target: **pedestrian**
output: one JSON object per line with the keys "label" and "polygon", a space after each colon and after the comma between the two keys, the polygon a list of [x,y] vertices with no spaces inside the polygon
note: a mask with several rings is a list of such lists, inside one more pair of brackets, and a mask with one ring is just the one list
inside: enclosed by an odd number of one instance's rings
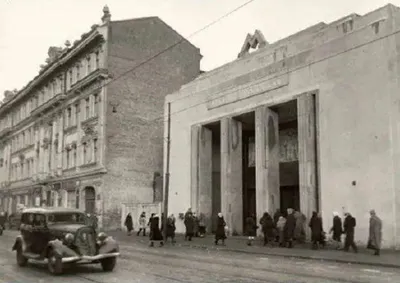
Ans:
{"label": "pedestrian", "polygon": [[220,239],[222,241],[222,245],[225,245],[225,241],[226,237],[225,230],[226,223],[223,216],[221,212],[219,212],[217,218],[217,227],[215,237],[215,245],[218,245]]}
{"label": "pedestrian", "polygon": [[262,230],[264,238],[264,239],[263,243],[265,247],[268,244],[269,240],[269,238],[273,237],[274,229],[275,227],[274,222],[272,218],[269,214],[268,212],[265,212],[260,220],[260,223]]}
{"label": "pedestrian", "polygon": [[277,224],[279,220],[279,219],[282,215],[282,214],[279,208],[278,208],[274,214],[273,218],[274,222],[275,232],[275,242],[279,243],[279,232],[277,228]]}
{"label": "pedestrian", "polygon": [[204,213],[200,213],[199,218],[199,235],[201,238],[205,237],[206,231],[206,221]]}
{"label": "pedestrian", "polygon": [[150,246],[152,247],[154,246],[154,242],[159,242],[160,247],[163,246],[163,238],[160,229],[160,220],[158,215],[157,214],[153,214],[155,215],[151,218],[151,223],[150,228],[151,232],[150,233]]}
{"label": "pedestrian", "polygon": [[311,230],[311,237],[312,245],[312,249],[319,249],[319,245],[321,240],[323,228],[322,227],[322,221],[320,217],[319,218],[317,212],[313,211],[315,212],[312,212],[312,216],[309,223],[309,226]]}
{"label": "pedestrian", "polygon": [[280,247],[284,247],[285,245],[285,233],[286,219],[282,216],[280,216],[276,226],[277,226],[278,236],[279,245]]}
{"label": "pedestrian", "polygon": [[126,226],[127,230],[127,234],[130,236],[133,229],[133,222],[132,218],[131,213],[128,213],[128,215],[126,217],[124,225]]}
{"label": "pedestrian", "polygon": [[189,209],[187,213],[185,215],[184,224],[186,229],[185,236],[185,240],[193,241],[192,240],[193,235],[194,237],[194,220],[193,215],[191,211],[191,209]]}
{"label": "pedestrian", "polygon": [[358,250],[356,245],[354,241],[356,223],[356,219],[348,212],[346,214],[345,212],[345,217],[343,226],[345,235],[346,235],[345,240],[344,251],[348,252],[350,247],[354,250],[356,254]]}
{"label": "pedestrian", "polygon": [[296,224],[296,220],[293,213],[293,209],[292,208],[288,208],[287,211],[287,215],[285,227],[285,234],[287,246],[288,248],[292,248],[293,247],[293,243],[294,231]]}
{"label": "pedestrian", "polygon": [[321,212],[319,212],[318,211],[317,216],[321,223],[321,227],[322,231],[321,232],[321,236],[319,242],[320,246],[325,247],[326,245],[326,234],[324,230],[323,229],[323,224]]}
{"label": "pedestrian", "polygon": [[256,224],[256,222],[255,215],[251,215],[246,218],[246,234],[248,237],[247,245],[250,246],[251,246],[253,241],[255,238],[258,227]]}
{"label": "pedestrian", "polygon": [[[137,235],[138,237],[143,230],[143,236],[146,236],[146,216],[145,212],[142,212],[139,218],[139,229],[137,233]],[[149,222],[150,224],[150,221]]]}
{"label": "pedestrian", "polygon": [[333,225],[331,229],[330,228],[330,233],[332,233],[332,239],[336,244],[336,249],[340,249],[341,247],[341,237],[343,233],[342,222],[338,212],[333,212]]}
{"label": "pedestrian", "polygon": [[193,213],[193,217],[194,227],[193,231],[194,235],[194,237],[199,237],[199,220],[196,213]]}
{"label": "pedestrian", "polygon": [[382,223],[381,219],[377,216],[375,210],[371,210],[370,212],[369,231],[368,248],[373,250],[376,252],[373,254],[379,256],[380,254],[381,243],[382,235]]}
{"label": "pedestrian", "polygon": [[305,241],[305,233],[304,224],[306,220],[306,216],[302,213],[300,211],[296,211],[294,214],[296,221],[295,229],[294,234],[294,239],[299,243],[304,243]]}
{"label": "pedestrian", "polygon": [[149,234],[149,238],[153,237],[152,236],[151,233],[152,235],[151,224],[152,220],[155,215],[155,213],[152,213],[149,219],[147,226],[148,226],[150,231]]}
{"label": "pedestrian", "polygon": [[168,238],[171,238],[171,241],[174,245],[175,241],[175,232],[176,228],[175,223],[176,220],[175,219],[174,214],[172,214],[168,217],[167,222],[167,226],[166,243],[168,240]]}

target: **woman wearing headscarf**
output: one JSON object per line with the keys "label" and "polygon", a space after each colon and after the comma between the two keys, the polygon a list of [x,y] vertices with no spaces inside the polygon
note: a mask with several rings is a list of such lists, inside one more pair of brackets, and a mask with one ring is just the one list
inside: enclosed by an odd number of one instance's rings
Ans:
{"label": "woman wearing headscarf", "polygon": [[225,230],[226,223],[223,216],[221,212],[219,212],[217,218],[217,227],[215,237],[215,244],[218,245],[219,241],[220,240],[221,240],[223,245],[225,245],[225,241],[226,237]]}
{"label": "woman wearing headscarf", "polygon": [[278,233],[278,238],[280,248],[285,246],[285,232],[286,220],[283,216],[279,216],[279,218],[276,225]]}
{"label": "woman wearing headscarf", "polygon": [[260,223],[264,237],[264,246],[266,246],[267,245],[270,238],[273,238],[274,234],[274,222],[272,218],[267,211],[263,214],[263,216],[260,221]]}
{"label": "woman wearing headscarf", "polygon": [[254,215],[253,215],[246,217],[246,235],[248,236],[248,240],[247,245],[251,246],[254,239],[255,238],[258,226],[256,224],[256,220]]}
{"label": "woman wearing headscarf", "polygon": [[381,219],[377,216],[375,210],[371,210],[370,212],[369,233],[368,248],[375,250],[374,256],[375,255],[380,255],[381,242],[382,236],[382,223]]}
{"label": "woman wearing headscarf", "polygon": [[167,222],[167,226],[166,243],[168,240],[168,238],[171,238],[171,242],[174,243],[175,243],[175,232],[176,228],[175,223],[175,218],[173,214],[172,214],[168,217]]}
{"label": "woman wearing headscarf", "polygon": [[332,239],[336,244],[336,249],[340,249],[341,243],[341,237],[343,233],[342,225],[342,221],[340,217],[338,212],[333,212],[333,225],[331,229],[330,228],[330,233],[332,233]]}

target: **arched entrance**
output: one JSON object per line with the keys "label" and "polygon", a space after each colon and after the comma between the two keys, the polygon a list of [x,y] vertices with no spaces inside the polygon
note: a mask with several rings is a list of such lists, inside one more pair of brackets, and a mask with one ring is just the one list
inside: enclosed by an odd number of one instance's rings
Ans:
{"label": "arched entrance", "polygon": [[92,187],[85,187],[84,192],[85,190],[85,212],[91,214],[95,212],[95,189]]}

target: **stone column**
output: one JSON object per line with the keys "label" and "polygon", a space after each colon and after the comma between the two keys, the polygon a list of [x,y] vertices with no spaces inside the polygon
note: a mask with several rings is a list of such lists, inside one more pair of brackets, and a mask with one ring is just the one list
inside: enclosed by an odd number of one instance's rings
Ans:
{"label": "stone column", "polygon": [[[279,165],[280,161],[279,138],[279,121],[278,114],[274,112],[264,105],[255,110],[255,124],[256,132],[255,136],[256,156],[256,201],[257,221],[259,221],[264,213],[267,212],[272,216],[277,208],[280,206],[280,192]],[[261,229],[259,231],[261,234]]]}
{"label": "stone column", "polygon": [[193,186],[192,197],[194,206],[192,207],[194,212],[196,212],[198,216],[202,213],[206,216],[207,231],[211,231],[212,223],[212,131],[202,126],[193,126],[192,130],[193,144],[192,168],[193,172],[192,175],[194,179],[193,182]]}
{"label": "stone column", "polygon": [[243,188],[242,177],[243,173],[242,168],[242,123],[232,118],[223,118],[221,122],[221,209],[228,226],[233,234],[237,233],[240,234],[243,232]]}
{"label": "stone column", "polygon": [[[315,97],[311,94],[307,94],[297,98],[298,124],[298,136],[299,150],[298,156],[299,162],[299,173],[300,195],[300,210],[307,217],[307,221],[310,219],[313,211],[317,210],[316,183],[317,179],[316,178],[316,131],[315,108]],[[310,229],[306,229],[308,235]]]}
{"label": "stone column", "polygon": [[[191,177],[190,200],[190,207],[191,207],[193,211],[197,211],[198,207],[197,206],[198,202],[197,201],[198,191],[199,169],[198,171],[199,149],[199,126],[195,125],[197,126],[192,126],[191,131]],[[186,210],[188,208],[185,208],[185,212]]]}

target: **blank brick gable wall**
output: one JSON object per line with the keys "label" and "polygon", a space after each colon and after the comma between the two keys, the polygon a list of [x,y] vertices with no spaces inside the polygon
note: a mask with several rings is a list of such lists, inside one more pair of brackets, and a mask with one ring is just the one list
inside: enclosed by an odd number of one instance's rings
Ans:
{"label": "blank brick gable wall", "polygon": [[[163,149],[164,119],[160,119],[164,114],[165,96],[178,90],[183,85],[191,81],[199,75],[201,55],[199,49],[184,40],[182,43],[112,83],[107,88],[106,137],[106,147],[105,162],[108,172],[104,177],[103,210],[103,226],[107,228],[116,228],[120,226],[121,212],[121,203],[148,203],[153,201],[153,172],[162,172],[163,164]],[[110,26],[110,36],[108,56],[108,69],[114,78],[139,64],[182,39],[180,35],[158,18],[154,17],[126,21],[112,22]],[[117,105],[115,114],[111,105]]]}

